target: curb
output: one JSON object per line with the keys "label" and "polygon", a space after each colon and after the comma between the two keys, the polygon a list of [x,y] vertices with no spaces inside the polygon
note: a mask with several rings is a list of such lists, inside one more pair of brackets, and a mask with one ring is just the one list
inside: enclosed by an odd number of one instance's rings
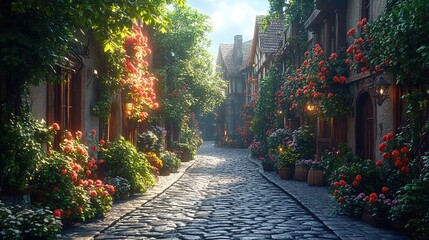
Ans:
{"label": "curb", "polygon": [[199,160],[197,159],[191,161],[182,163],[177,173],[173,173],[168,176],[161,176],[157,184],[143,193],[139,194],[135,197],[125,201],[120,201],[113,204],[111,210],[102,218],[75,225],[67,229],[62,230],[60,239],[75,240],[92,240],[104,232],[108,228],[112,226],[122,219],[128,216],[137,210],[141,206],[146,204],[165,192],[167,190],[175,183],[182,178],[189,168],[191,168]]}
{"label": "curb", "polygon": [[405,239],[409,239],[409,237],[402,232],[389,229],[375,227],[364,222],[344,215],[338,215],[333,212],[329,199],[329,195],[326,188],[320,187],[314,187],[308,186],[302,182],[278,180],[274,179],[272,175],[264,172],[260,163],[249,155],[248,160],[259,167],[258,170],[261,175],[275,186],[279,188],[294,200],[314,217],[331,231],[340,239],[348,240],[349,239],[372,239],[377,240],[384,239],[388,240]]}

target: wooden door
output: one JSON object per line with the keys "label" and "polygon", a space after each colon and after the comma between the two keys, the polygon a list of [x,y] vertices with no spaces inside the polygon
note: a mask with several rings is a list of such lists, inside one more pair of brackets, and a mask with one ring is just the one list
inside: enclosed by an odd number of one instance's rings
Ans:
{"label": "wooden door", "polygon": [[374,126],[375,122],[374,115],[374,106],[370,94],[366,92],[360,95],[357,100],[356,119],[356,154],[365,159],[374,159],[374,151],[375,137]]}

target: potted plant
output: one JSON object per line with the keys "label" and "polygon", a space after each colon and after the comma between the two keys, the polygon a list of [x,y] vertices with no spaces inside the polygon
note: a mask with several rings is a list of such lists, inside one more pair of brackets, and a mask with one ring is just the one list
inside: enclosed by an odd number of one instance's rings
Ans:
{"label": "potted plant", "polygon": [[281,179],[291,179],[293,175],[295,163],[299,157],[299,155],[295,150],[293,147],[280,145],[277,150],[276,159],[276,163],[279,175]]}
{"label": "potted plant", "polygon": [[261,163],[263,170],[267,172],[272,172],[276,169],[276,165],[275,158],[272,154],[268,154],[265,158],[262,158]]}
{"label": "potted plant", "polygon": [[307,181],[308,185],[313,186],[322,186],[324,182],[324,177],[323,166],[321,162],[322,161],[314,160],[310,163],[310,168],[308,172]]}
{"label": "potted plant", "polygon": [[161,175],[167,175],[167,176],[172,172],[177,172],[181,164],[181,162],[178,156],[174,153],[169,151],[166,151],[161,154],[161,158],[163,162],[163,166],[160,171]]}
{"label": "potted plant", "polygon": [[294,176],[296,180],[301,181],[307,181],[307,176],[311,165],[313,161],[312,159],[302,159],[298,161],[297,162],[295,166],[295,174]]}

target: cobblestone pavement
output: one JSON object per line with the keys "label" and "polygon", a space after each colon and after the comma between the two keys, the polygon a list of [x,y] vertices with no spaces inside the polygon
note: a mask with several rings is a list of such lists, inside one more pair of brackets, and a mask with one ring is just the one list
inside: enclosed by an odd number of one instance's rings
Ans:
{"label": "cobblestone pavement", "polygon": [[124,216],[97,235],[94,239],[244,239],[340,239],[310,212],[304,208],[283,191],[261,176],[258,166],[249,162],[247,158],[248,152],[234,149],[216,148],[207,143],[200,149],[195,164],[176,182],[163,193],[142,205]]}

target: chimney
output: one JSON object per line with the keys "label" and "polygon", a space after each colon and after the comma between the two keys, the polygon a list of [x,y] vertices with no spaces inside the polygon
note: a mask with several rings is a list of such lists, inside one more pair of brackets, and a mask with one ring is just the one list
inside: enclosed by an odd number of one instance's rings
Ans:
{"label": "chimney", "polygon": [[234,37],[233,54],[233,62],[237,65],[241,65],[243,60],[243,56],[242,49],[243,42],[242,35],[235,35]]}

